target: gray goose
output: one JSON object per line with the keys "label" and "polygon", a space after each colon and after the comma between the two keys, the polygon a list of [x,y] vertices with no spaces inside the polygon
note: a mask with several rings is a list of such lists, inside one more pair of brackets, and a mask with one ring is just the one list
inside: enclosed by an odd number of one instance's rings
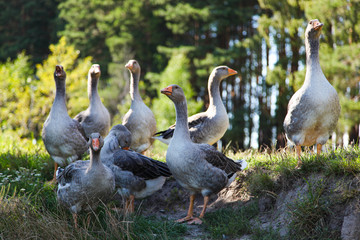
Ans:
{"label": "gray goose", "polygon": [[135,151],[140,153],[144,153],[152,144],[154,140],[152,137],[156,131],[156,121],[154,116],[152,112],[144,103],[140,95],[138,86],[139,82],[141,69],[139,63],[135,60],[131,60],[124,66],[129,70],[130,74],[130,86],[131,106],[129,110],[125,115],[122,120],[122,124],[128,128],[132,135],[132,142],[130,148]]}
{"label": "gray goose", "polygon": [[165,163],[152,159],[134,151],[129,150],[129,146],[131,145],[131,133],[125,126],[118,124],[113,127],[105,139],[105,143],[102,151],[101,152],[101,161],[112,170],[115,176],[116,187],[119,194],[126,199],[126,205],[125,209],[130,213],[134,212],[134,199],[144,198],[151,195],[155,192],[161,189],[167,177],[171,176],[171,172]]}
{"label": "gray goose", "polygon": [[[204,112],[199,113],[192,116],[188,118],[188,122],[190,133],[190,137],[194,143],[206,143],[212,145],[218,141],[225,133],[229,125],[229,121],[225,106],[223,104],[221,97],[219,88],[222,80],[230,76],[237,74],[238,72],[226,66],[219,66],[214,68],[212,72],[209,77],[208,84],[208,89],[209,97],[210,101],[208,109]],[[169,144],[172,137],[174,133],[175,123],[166,130],[158,132],[155,134],[154,138],[157,139],[166,144]]]}
{"label": "gray goose", "polygon": [[291,98],[288,105],[288,110],[283,124],[287,139],[296,146],[296,150],[298,158],[298,162],[297,166],[298,168],[302,165],[301,157],[301,146],[309,146],[317,144],[317,155],[320,154],[322,146],[325,144],[336,127],[339,117],[341,109],[337,92],[331,84],[327,80],[322,71],[319,61],[319,50],[321,29],[323,24],[316,19],[310,21],[307,26],[305,33],[306,65],[306,74],[304,84]]}
{"label": "gray goose", "polygon": [[90,105],[86,110],[81,112],[73,118],[78,121],[79,121],[83,128],[87,137],[89,137],[92,132],[99,132],[104,138],[108,134],[110,127],[110,115],[108,111],[101,101],[98,92],[98,83],[101,73],[99,64],[93,64],[88,73],[88,96],[90,101]]}
{"label": "gray goose", "polygon": [[42,139],[46,149],[55,163],[55,168],[53,182],[56,180],[56,172],[58,165],[63,166],[69,164],[75,160],[80,159],[82,154],[88,149],[88,145],[84,131],[79,122],[69,117],[67,110],[65,97],[66,93],[65,85],[66,73],[61,65],[57,65],[55,69],[54,76],[56,87],[56,95],[50,113],[43,126],[42,133]]}
{"label": "gray goose", "polygon": [[77,228],[77,214],[82,210],[88,211],[95,210],[97,206],[100,202],[106,202],[112,195],[115,189],[115,184],[114,175],[110,169],[102,164],[100,157],[100,152],[104,143],[103,139],[99,133],[93,133],[89,136],[90,150],[90,160],[85,161],[79,160],[69,165],[64,170],[59,166],[57,173],[58,187],[57,194],[57,198],[60,204],[68,208],[72,212],[75,224]]}
{"label": "gray goose", "polygon": [[[241,171],[245,166],[247,162],[235,162],[217,150],[212,145],[194,143],[191,139],[188,127],[187,114],[187,105],[183,90],[177,85],[171,85],[161,90],[161,93],[165,94],[174,102],[176,111],[176,124],[174,133],[169,145],[166,156],[166,161],[170,170],[175,178],[181,186],[187,189],[191,192],[189,209],[186,217],[176,221],[179,222],[185,222],[198,224],[202,223],[201,219],[204,215],[206,210],[210,195],[215,194],[224,188],[230,185],[237,175],[237,172]],[[200,192],[204,198],[204,205],[199,218],[193,218],[193,210],[195,194]]]}

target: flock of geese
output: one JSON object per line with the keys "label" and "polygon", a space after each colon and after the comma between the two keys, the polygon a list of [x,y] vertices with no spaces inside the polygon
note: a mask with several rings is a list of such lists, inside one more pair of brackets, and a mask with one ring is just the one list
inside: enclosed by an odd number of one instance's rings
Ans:
{"label": "flock of geese", "polygon": [[[58,201],[72,212],[77,227],[77,214],[83,210],[95,209],[99,203],[108,201],[114,193],[126,199],[124,209],[128,212],[134,212],[134,199],[144,198],[161,189],[167,177],[173,176],[181,186],[190,191],[190,205],[186,217],[176,221],[200,224],[205,213],[210,195],[217,193],[234,181],[238,172],[246,167],[246,161],[234,161],[215,149],[212,145],[223,136],[229,125],[228,115],[222,101],[219,88],[222,80],[238,73],[227,66],[219,66],[213,69],[208,79],[209,108],[204,112],[188,117],[186,98],[182,88],[175,84],[162,89],[161,93],[168,97],[175,105],[176,115],[176,123],[164,131],[156,132],[156,123],[153,113],[144,103],[140,95],[138,87],[141,69],[137,60],[131,60],[124,66],[130,71],[130,85],[131,107],[123,118],[122,124],[115,125],[110,129],[110,115],[101,101],[97,88],[101,73],[99,65],[93,64],[88,73],[88,95],[91,105],[73,118],[68,115],[65,97],[65,87],[66,73],[61,65],[56,66],[54,76],[56,87],[56,94],[50,113],[43,126],[42,137],[47,151],[55,162],[54,181],[58,183],[57,194]],[[319,62],[319,43],[320,31],[323,25],[317,20],[310,20],[305,33],[306,61],[307,67],[304,85],[294,95],[290,100],[284,126],[287,137],[296,147],[299,161],[297,167],[301,166],[301,146],[318,145],[318,155],[321,149],[321,145],[325,144],[336,125],[340,111],[339,99],[335,90],[329,83],[322,72]],[[143,155],[156,139],[168,144],[166,163],[158,161]],[[195,193],[201,193],[204,198],[204,205],[199,217],[193,217]],[[80,160],[83,153],[90,151],[90,160]]]}

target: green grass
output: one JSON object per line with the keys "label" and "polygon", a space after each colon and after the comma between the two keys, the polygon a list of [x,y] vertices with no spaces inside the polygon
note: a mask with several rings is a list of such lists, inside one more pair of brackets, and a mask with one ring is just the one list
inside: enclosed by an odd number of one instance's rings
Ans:
{"label": "green grass", "polygon": [[290,237],[293,239],[340,239],[340,233],[336,231],[331,231],[329,224],[328,217],[332,214],[331,207],[334,202],[326,193],[328,183],[322,179],[315,181],[306,181],[308,188],[307,194],[298,197],[293,203],[288,205],[291,222],[290,225]]}
{"label": "green grass", "polygon": [[232,238],[238,236],[251,233],[251,227],[250,220],[254,217],[259,213],[257,202],[253,202],[248,205],[242,207],[234,208],[224,208],[214,212],[207,213],[205,216],[205,226],[208,232],[209,231],[212,238],[217,239],[228,238],[228,237]]}
{"label": "green grass", "polygon": [[[223,208],[216,211],[206,213],[203,227],[207,235],[214,239],[230,238],[238,238],[245,234],[249,235],[251,239],[338,239],[339,232],[329,230],[328,216],[332,214],[331,209],[335,201],[345,203],[353,199],[358,198],[360,194],[358,190],[349,186],[338,186],[341,190],[337,198],[329,199],[329,190],[325,181],[314,182],[309,180],[311,175],[319,174],[329,179],[336,177],[353,177],[360,173],[360,151],[358,147],[339,149],[333,152],[323,153],[319,158],[315,154],[303,153],[302,158],[303,164],[301,169],[295,169],[297,161],[294,151],[284,150],[261,152],[253,150],[234,153],[229,151],[225,154],[233,159],[245,158],[248,162],[248,168],[240,177],[244,193],[250,195],[248,204],[241,202],[233,208]],[[112,203],[101,207],[96,212],[79,214],[79,230],[74,229],[72,217],[69,211],[60,207],[57,202],[55,188],[46,182],[52,178],[53,170],[53,162],[46,151],[41,141],[32,141],[2,135],[0,141],[0,239],[182,239],[187,230],[186,225],[181,225],[165,219],[135,215],[126,217],[112,209]],[[282,238],[275,229],[260,229],[258,218],[260,213],[258,207],[257,199],[265,195],[276,197],[280,191],[292,189],[294,182],[307,180],[308,191],[292,204],[288,206],[289,218],[291,229],[289,236]],[[150,156],[165,162],[165,152],[150,152]],[[293,236],[304,236],[299,238]]]}

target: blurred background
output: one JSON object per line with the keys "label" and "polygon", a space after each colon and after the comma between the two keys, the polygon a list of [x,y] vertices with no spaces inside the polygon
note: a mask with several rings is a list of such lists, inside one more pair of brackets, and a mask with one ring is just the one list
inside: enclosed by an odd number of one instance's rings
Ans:
{"label": "blurred background", "polygon": [[238,75],[222,81],[221,92],[230,120],[230,126],[222,141],[222,145],[242,150],[250,148],[279,148],[287,145],[282,125],[286,114],[288,101],[294,92],[301,87],[305,76],[304,30],[309,20],[318,18],[324,25],[320,42],[320,63],[325,76],[338,92],[342,107],[341,116],[331,144],[343,146],[359,142],[360,104],[360,1],[342,0],[262,0],[256,1],[234,0],[121,0],[69,0],[61,1],[39,0],[0,0],[0,104],[1,138],[4,142],[8,138],[29,139],[35,143],[41,141],[42,126],[51,108],[55,92],[53,74],[56,63],[63,65],[67,73],[67,103],[69,115],[73,117],[88,106],[87,87],[87,73],[92,63],[100,63],[102,74],[99,89],[102,98],[112,117],[112,125],[119,124],[130,106],[128,70],[124,66],[129,59],[137,59],[142,69],[140,91],[145,102],[153,111],[156,118],[158,130],[164,130],[175,121],[175,112],[172,102],[164,96],[160,96],[160,89],[174,83],[181,85],[185,90],[189,105],[189,115],[206,109],[208,104],[207,81],[211,70],[218,65],[226,65],[238,71]]}

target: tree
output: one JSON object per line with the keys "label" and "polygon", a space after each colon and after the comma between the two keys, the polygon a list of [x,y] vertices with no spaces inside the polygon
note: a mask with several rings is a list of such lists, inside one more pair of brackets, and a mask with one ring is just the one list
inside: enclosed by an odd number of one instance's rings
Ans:
{"label": "tree", "polygon": [[33,0],[27,1],[23,0],[7,1],[1,0],[0,3],[1,10],[0,19],[0,61],[6,61],[8,58],[15,59],[19,53],[25,50],[27,54],[33,62],[38,63],[42,61],[49,53],[48,45],[51,43],[57,42],[57,33],[62,27],[62,23],[58,18],[57,6],[59,1],[57,0],[50,1],[42,0]]}
{"label": "tree", "polygon": [[14,62],[9,61],[1,66],[1,87],[0,114],[2,130],[16,130],[20,136],[25,137],[32,136],[36,138],[40,136],[42,127],[50,111],[55,95],[55,87],[53,74],[56,65],[62,64],[67,74],[66,89],[67,87],[68,112],[70,116],[74,116],[79,112],[85,109],[88,105],[87,88],[87,73],[91,65],[91,56],[84,59],[78,59],[79,52],[72,46],[67,45],[65,38],[62,38],[57,45],[50,45],[50,49],[51,53],[43,63],[37,65],[36,78],[33,74],[33,70],[30,66],[29,59],[24,53],[20,54]]}

